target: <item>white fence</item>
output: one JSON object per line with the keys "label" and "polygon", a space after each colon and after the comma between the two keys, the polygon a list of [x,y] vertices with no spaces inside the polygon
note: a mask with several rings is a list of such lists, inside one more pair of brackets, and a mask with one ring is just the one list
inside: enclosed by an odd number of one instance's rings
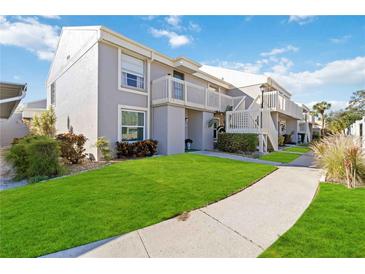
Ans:
{"label": "white fence", "polygon": [[[288,98],[284,96],[277,91],[272,91],[268,92],[264,92],[264,99],[263,97],[264,105],[265,109],[268,109],[272,111],[277,111],[293,117],[297,119],[303,119],[303,108],[298,105],[294,102]],[[257,102],[259,104],[261,104],[261,96],[259,96]]]}
{"label": "white fence", "polygon": [[152,104],[154,105],[166,103],[172,103],[203,109],[214,111],[226,111],[228,107],[233,109],[237,108],[244,108],[245,103],[244,100],[245,96],[232,97],[225,94],[209,90],[208,88],[194,84],[189,82],[174,78],[171,76],[166,76],[152,81]]}

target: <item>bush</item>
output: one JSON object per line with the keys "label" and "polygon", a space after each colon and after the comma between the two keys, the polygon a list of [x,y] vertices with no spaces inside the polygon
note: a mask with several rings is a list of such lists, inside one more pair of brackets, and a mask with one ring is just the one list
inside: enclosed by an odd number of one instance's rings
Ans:
{"label": "bush", "polygon": [[342,183],[346,183],[347,187],[352,188],[364,183],[365,177],[365,155],[363,149],[359,140],[351,136],[337,135],[323,137],[321,140],[313,143],[311,147],[315,155],[317,164],[326,171],[326,180]]}
{"label": "bush", "polygon": [[14,166],[17,180],[26,179],[31,179],[35,177],[53,177],[62,174],[62,169],[59,163],[59,150],[58,143],[54,139],[44,136],[30,136],[18,140],[17,143],[12,145],[6,157],[7,160]]}
{"label": "bush", "polygon": [[285,134],[283,135],[284,139],[284,144],[288,144],[292,143],[292,134]]}
{"label": "bush", "polygon": [[78,135],[71,132],[67,132],[69,133],[58,134],[56,137],[60,144],[61,156],[63,158],[67,161],[72,164],[76,164],[80,163],[82,159],[86,158],[85,150],[84,146],[87,140],[87,138],[82,134]]}
{"label": "bush", "polygon": [[220,150],[228,152],[252,152],[256,150],[258,143],[258,138],[257,134],[253,134],[233,133],[219,133],[218,137],[217,148]]}
{"label": "bush", "polygon": [[117,157],[120,158],[128,158],[143,157],[150,156],[154,155],[157,151],[157,149],[158,141],[154,140],[143,140],[145,141],[140,141],[131,143],[125,142],[116,142]]}
{"label": "bush", "polygon": [[97,140],[95,145],[101,153],[105,161],[110,161],[112,157],[111,156],[109,145],[109,141],[104,137],[99,137]]}
{"label": "bush", "polygon": [[284,146],[285,142],[285,137],[283,136],[279,136],[278,139],[278,145],[280,146]]}
{"label": "bush", "polygon": [[51,108],[47,110],[39,115],[35,115],[31,121],[25,123],[28,127],[31,134],[36,135],[54,137],[56,132],[56,126],[55,128],[56,119],[56,115],[54,110],[51,106]]}

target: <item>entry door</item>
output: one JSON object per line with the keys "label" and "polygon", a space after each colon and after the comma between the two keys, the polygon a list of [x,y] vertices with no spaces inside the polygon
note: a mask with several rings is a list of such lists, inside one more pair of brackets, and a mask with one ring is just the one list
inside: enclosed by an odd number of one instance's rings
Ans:
{"label": "entry door", "polygon": [[[172,96],[174,99],[183,100],[184,100],[184,84],[179,81],[180,82],[175,81],[173,83],[173,91]],[[180,80],[184,81],[184,74],[177,71],[173,71],[173,77]]]}

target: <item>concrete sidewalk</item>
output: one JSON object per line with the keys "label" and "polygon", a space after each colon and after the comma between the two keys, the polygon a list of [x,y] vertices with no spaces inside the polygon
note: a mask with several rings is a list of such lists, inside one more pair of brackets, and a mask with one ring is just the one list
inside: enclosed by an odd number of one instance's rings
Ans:
{"label": "concrete sidewalk", "polygon": [[[306,167],[290,166],[280,166],[278,170],[267,176],[252,186],[232,196],[203,208],[190,212],[186,218],[177,217],[127,234],[48,255],[43,257],[109,257],[118,258],[125,257],[243,257],[256,257],[273,243],[294,224],[309,205],[315,194],[321,174],[320,170]],[[306,155],[299,158],[297,164],[303,165],[309,162]]]}
{"label": "concrete sidewalk", "polygon": [[294,224],[308,206],[315,194],[320,176],[320,171],[315,169],[303,167],[288,167],[282,166],[276,171],[250,187],[228,198],[206,207],[190,212],[186,221],[178,217],[160,223],[116,238],[81,255],[80,257],[256,257]]}

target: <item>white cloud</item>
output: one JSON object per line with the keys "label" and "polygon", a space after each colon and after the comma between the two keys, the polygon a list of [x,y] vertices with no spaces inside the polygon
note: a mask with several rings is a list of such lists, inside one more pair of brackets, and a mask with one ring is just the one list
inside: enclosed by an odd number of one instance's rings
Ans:
{"label": "white cloud", "polygon": [[187,37],[189,36],[184,35],[176,34],[178,33],[171,31],[158,29],[152,28],[151,27],[150,31],[153,36],[158,38],[160,37],[164,37],[168,38],[170,46],[173,48],[179,47],[191,43],[191,38]]}
{"label": "white cloud", "polygon": [[287,58],[280,58],[277,63],[276,65],[272,66],[272,68],[271,68],[274,74],[283,74],[287,72],[294,64],[292,61]]}
{"label": "white cloud", "polygon": [[151,21],[158,17],[158,16],[153,15],[150,15],[146,16],[142,16],[142,20],[149,21]]}
{"label": "white cloud", "polygon": [[58,35],[59,27],[40,23],[37,18],[31,17],[17,17],[15,21],[10,21],[5,17],[0,17],[0,44],[2,45],[15,46],[23,48],[37,55],[40,60],[52,60],[54,52],[58,42]]}
{"label": "white cloud", "polygon": [[179,26],[181,22],[181,16],[173,15],[166,17],[165,20],[168,24],[174,27],[179,27]]}
{"label": "white cloud", "polygon": [[300,25],[304,25],[313,22],[313,21],[315,18],[315,16],[303,15],[291,15],[293,16],[289,16],[288,22],[291,23],[293,22],[298,24]]}
{"label": "white cloud", "polygon": [[300,49],[292,45],[288,45],[288,46],[281,48],[275,48],[268,52],[264,52],[259,55],[266,57],[267,56],[273,56],[289,52],[296,52]]}
{"label": "white cloud", "polygon": [[60,19],[62,18],[58,15],[42,15],[40,16],[48,19]]}
{"label": "white cloud", "polygon": [[188,29],[195,32],[200,32],[201,30],[201,29],[200,25],[197,24],[190,21],[189,24]]}
{"label": "white cloud", "polygon": [[365,56],[360,56],[352,59],[338,60],[325,64],[322,68],[313,71],[291,72],[270,72],[264,73],[272,76],[294,93],[303,91],[310,92],[317,92],[319,88],[328,85],[365,85]]}
{"label": "white cloud", "polygon": [[342,44],[347,42],[351,37],[351,35],[344,35],[344,36],[333,38],[330,39],[331,42],[337,44]]}
{"label": "white cloud", "polygon": [[[328,101],[325,101],[331,104],[330,112],[331,111],[336,111],[345,109],[348,105],[348,102],[346,101],[341,101],[332,100]],[[313,102],[305,103],[306,107],[307,105],[311,110],[313,106],[314,105],[319,102],[317,101],[311,101]]]}

